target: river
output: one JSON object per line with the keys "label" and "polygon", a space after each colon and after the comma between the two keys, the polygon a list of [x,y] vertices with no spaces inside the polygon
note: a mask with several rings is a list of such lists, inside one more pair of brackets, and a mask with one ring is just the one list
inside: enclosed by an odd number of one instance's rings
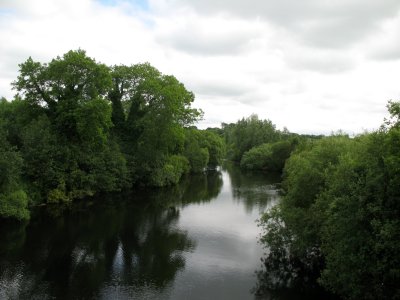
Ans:
{"label": "river", "polygon": [[0,299],[209,299],[256,299],[251,291],[257,280],[255,271],[261,267],[262,247],[257,241],[260,231],[256,222],[261,213],[277,202],[279,197],[276,185],[280,177],[256,173],[243,173],[236,167],[229,164],[219,170],[189,177],[173,188],[110,196],[96,201],[82,201],[64,208],[52,207],[38,209],[27,224],[3,224],[0,229]]}

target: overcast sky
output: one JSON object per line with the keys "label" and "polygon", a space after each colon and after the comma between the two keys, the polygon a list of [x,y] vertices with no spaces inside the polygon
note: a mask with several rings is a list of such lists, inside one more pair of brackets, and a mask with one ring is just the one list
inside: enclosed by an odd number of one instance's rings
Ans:
{"label": "overcast sky", "polygon": [[148,62],[165,74],[172,74],[197,96],[194,106],[203,109],[205,117],[198,127],[219,126],[221,122],[234,122],[253,113],[270,120],[280,128],[287,127],[291,132],[308,133],[328,133],[341,129],[352,134],[378,128],[386,115],[387,100],[400,100],[400,0],[394,0],[156,0],[0,0],[0,95],[10,99],[14,96],[10,84],[18,75],[18,64],[24,62],[30,55],[34,60],[45,62],[72,49],[84,49],[90,57],[107,64],[132,64]]}

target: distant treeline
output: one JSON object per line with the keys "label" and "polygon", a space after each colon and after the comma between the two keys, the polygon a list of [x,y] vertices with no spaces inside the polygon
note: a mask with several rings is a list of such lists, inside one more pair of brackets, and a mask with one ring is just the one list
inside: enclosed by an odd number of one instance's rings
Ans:
{"label": "distant treeline", "polygon": [[0,100],[0,217],[23,219],[29,219],[29,206],[51,203],[65,202],[93,195],[100,192],[112,192],[135,186],[154,186],[159,187],[177,183],[184,174],[191,172],[200,172],[207,168],[213,168],[219,164],[224,156],[225,150],[223,138],[211,130],[200,130],[190,126],[202,116],[202,111],[190,107],[195,97],[175,77],[162,74],[149,64],[106,66],[87,56],[84,50],[71,51],[44,64],[29,59],[20,65],[19,75],[13,85],[18,93],[13,101]]}
{"label": "distant treeline", "polygon": [[294,133],[290,133],[286,128],[282,131],[277,129],[275,125],[269,120],[260,120],[257,115],[251,115],[250,117],[242,119],[235,123],[227,124],[223,123],[221,131],[225,139],[227,150],[227,158],[240,164],[241,168],[249,170],[262,170],[268,172],[275,172],[280,173],[283,169],[286,161],[296,147],[303,144],[324,137],[321,135],[301,135]]}

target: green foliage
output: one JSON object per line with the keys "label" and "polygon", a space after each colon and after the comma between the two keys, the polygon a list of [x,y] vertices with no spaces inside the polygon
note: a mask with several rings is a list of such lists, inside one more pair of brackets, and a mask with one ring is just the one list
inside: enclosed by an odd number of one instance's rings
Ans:
{"label": "green foliage", "polygon": [[0,191],[3,191],[10,187],[12,187],[16,185],[19,179],[21,166],[22,166],[22,160],[19,153],[10,145],[6,139],[4,132],[5,131],[1,132],[1,127],[0,130]]}
{"label": "green foliage", "polygon": [[326,181],[331,172],[331,168],[337,163],[341,154],[347,151],[352,142],[348,137],[342,136],[325,138],[309,144],[307,148],[292,155],[287,162],[284,171],[284,177],[283,187],[285,191],[285,196],[280,205],[283,217],[286,227],[294,237],[290,250],[300,256],[305,256],[320,246],[320,231],[323,219],[323,215],[320,214],[319,208],[316,204],[317,198],[320,192],[326,188]]}
{"label": "green foliage", "polygon": [[189,169],[189,163],[187,159],[183,156],[179,155],[172,155],[167,158],[162,167],[155,170],[151,177],[152,180],[151,185],[156,186],[165,186],[175,184],[177,184],[181,178],[183,174],[188,173]]}
{"label": "green foliage", "polygon": [[19,153],[11,146],[6,137],[6,133],[2,119],[0,119],[0,217],[11,218],[15,218],[20,220],[29,219],[29,211],[27,210],[28,198],[21,184],[20,175],[23,161]]}
{"label": "green foliage", "polygon": [[254,147],[248,151],[244,153],[240,162],[240,166],[245,169],[253,170],[261,170],[267,168],[267,166],[271,164],[272,151],[271,146],[273,144],[266,143],[259,146]]}
{"label": "green foliage", "polygon": [[67,195],[66,194],[66,190],[65,183],[63,182],[61,183],[60,183],[58,187],[49,191],[47,197],[47,202],[50,203],[54,203],[67,202],[69,199]]}
{"label": "green foliage", "polygon": [[190,166],[191,172],[197,173],[204,171],[208,164],[209,160],[209,152],[205,145],[205,143],[203,139],[202,132],[194,128],[190,128],[185,131],[185,135],[184,156],[188,159]]}
{"label": "green foliage", "polygon": [[[336,136],[308,142],[297,149],[287,161],[284,172],[285,177],[283,185],[285,194],[280,204],[262,217],[260,223],[265,233],[262,240],[269,248],[269,254],[264,262],[266,271],[261,278],[272,283],[279,281],[289,285],[301,278],[305,270],[319,280],[320,284],[344,298],[355,299],[394,299],[400,297],[400,291],[397,284],[400,279],[400,259],[398,252],[400,237],[400,223],[398,219],[400,212],[400,193],[398,188],[400,183],[400,131],[395,120],[378,132],[364,135],[353,139],[343,136]],[[398,117],[397,104],[389,103],[393,121]],[[274,284],[264,284],[270,288]]]}
{"label": "green foliage", "polygon": [[204,171],[208,163],[209,159],[209,153],[207,148],[198,148],[196,152],[192,152],[190,158],[191,158],[190,163],[191,161],[191,168],[192,172],[199,172]]}
{"label": "green foliage", "polygon": [[[119,149],[111,139],[110,134],[110,129],[113,125],[111,119],[111,106],[105,97],[112,84],[111,75],[108,67],[86,56],[83,50],[67,52],[63,57],[58,57],[47,64],[36,63],[30,58],[24,63],[20,65],[20,74],[13,86],[24,96],[23,100],[12,102],[9,111],[10,116],[22,119],[17,124],[15,140],[19,140],[22,156],[24,160],[23,173],[28,182],[29,189],[35,202],[60,202],[84,197],[102,191],[114,191],[119,190],[126,185],[127,172],[125,159]],[[17,117],[22,110],[24,118]]]}
{"label": "green foliage", "polygon": [[220,165],[221,165],[222,161],[225,156],[226,148],[224,140],[221,136],[214,132],[210,130],[204,130],[206,131],[201,131],[202,135],[202,140],[209,153],[208,166],[210,168],[214,168]]}
{"label": "green foliage", "polygon": [[389,101],[387,107],[388,110],[390,114],[390,118],[385,120],[383,128],[386,126],[387,129],[398,127],[400,126],[400,102]]}
{"label": "green foliage", "polygon": [[162,74],[156,69],[147,63],[129,66],[113,66],[112,73],[113,86],[108,96],[113,105],[112,120],[115,126],[115,133],[122,146],[123,151],[127,157],[131,180],[142,184],[159,185],[162,181],[169,185],[169,180],[161,180],[166,173],[165,158],[174,155],[181,155],[185,138],[184,127],[200,117],[201,112],[189,107],[194,100],[194,95],[185,88],[175,77]]}
{"label": "green foliage", "polygon": [[252,170],[265,170],[275,172],[282,172],[284,166],[286,161],[289,157],[294,148],[295,142],[285,141],[278,141],[280,142],[262,144],[262,145],[253,148],[243,154],[240,164],[242,168]]}
{"label": "green foliage", "polygon": [[187,158],[190,164],[191,168],[191,172],[196,173],[203,172],[207,167],[212,169],[221,164],[223,158],[225,154],[225,144],[223,138],[219,136],[215,133],[211,131],[207,130],[199,130],[196,128],[187,128],[185,132],[185,140],[183,153]]}
{"label": "green foliage", "polygon": [[108,139],[108,129],[112,127],[111,116],[111,108],[106,100],[100,99],[95,99],[91,101],[83,103],[76,111],[76,124],[78,136],[80,137],[81,142],[87,144],[89,147],[96,146],[102,147],[107,141]]}
{"label": "green foliage", "polygon": [[6,132],[7,139],[11,145],[15,146],[19,150],[22,146],[22,138],[21,134],[24,128],[33,120],[44,114],[45,110],[41,107],[36,105],[32,105],[26,101],[23,100],[19,97],[15,97],[14,101],[8,101],[3,98],[0,102],[0,117],[2,120],[3,125]]}
{"label": "green foliage", "polygon": [[29,182],[29,189],[32,200],[36,203],[42,202],[46,197],[47,191],[56,187],[64,175],[62,171],[66,148],[58,145],[56,136],[51,129],[51,123],[46,115],[42,115],[23,128],[20,133],[22,144],[21,152],[24,162],[23,175]]}
{"label": "green foliage", "polygon": [[4,194],[0,192],[0,216],[7,218],[15,218],[19,220],[26,220],[30,218],[30,214],[27,208],[28,203],[28,199],[27,195],[24,190],[15,190]]}
{"label": "green foliage", "polygon": [[257,115],[253,115],[248,118],[240,120],[234,124],[222,124],[223,126],[224,133],[227,146],[227,155],[229,159],[240,162],[241,159],[244,153],[254,147],[266,143],[276,142],[280,138],[280,134],[270,120],[259,120]]}
{"label": "green foliage", "polygon": [[111,85],[111,77],[107,66],[98,63],[94,60],[86,56],[85,51],[81,50],[67,52],[63,57],[58,57],[47,64],[43,64],[33,61],[31,57],[24,63],[20,64],[20,73],[17,79],[14,83],[14,87],[17,91],[22,92],[28,102],[44,105],[48,107],[53,114],[57,103],[73,99],[80,102],[89,101],[105,95],[108,89]]}
{"label": "green foliage", "polygon": [[[176,184],[182,176],[189,171],[189,160],[184,156],[185,128],[202,116],[202,111],[190,108],[195,96],[173,76],[164,75],[148,63],[129,66],[106,66],[87,56],[84,50],[70,51],[46,63],[35,62],[31,57],[20,65],[20,73],[13,85],[19,93],[14,101],[0,100],[1,141],[0,176],[1,215],[22,219],[26,217],[27,199],[25,190],[29,193],[31,204],[66,202],[103,192],[118,191],[134,184],[161,186]],[[211,132],[204,135],[198,158],[194,154],[191,158],[196,170],[205,167],[211,156],[213,166],[219,163],[223,154],[221,138]]]}
{"label": "green foliage", "polygon": [[322,233],[322,250],[326,258],[326,267],[322,273],[322,284],[339,294],[352,299],[393,299],[400,296],[400,291],[397,285],[400,279],[400,259],[398,255],[400,232],[400,224],[398,217],[400,211],[399,172],[400,168],[399,157],[399,142],[400,134],[398,128],[394,127],[386,134],[380,133],[374,133],[359,139],[354,150],[341,159],[329,179],[329,188],[321,194],[321,201],[329,201]]}

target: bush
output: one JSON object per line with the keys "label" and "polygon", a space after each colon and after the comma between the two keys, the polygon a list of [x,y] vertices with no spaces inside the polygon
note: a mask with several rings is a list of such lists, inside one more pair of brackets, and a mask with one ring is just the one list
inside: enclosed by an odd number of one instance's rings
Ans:
{"label": "bush", "polygon": [[295,143],[287,141],[281,141],[273,143],[266,143],[259,146],[255,147],[248,151],[243,154],[240,164],[242,168],[252,170],[266,170],[274,172],[281,172],[283,169],[286,161],[289,157],[294,148]]}
{"label": "bush", "polygon": [[241,169],[242,168],[252,170],[262,170],[267,168],[267,166],[271,164],[272,150],[271,144],[267,143],[259,146],[255,147],[248,151],[244,153],[240,162]]}
{"label": "bush", "polygon": [[28,198],[26,194],[23,190],[18,190],[13,192],[5,194],[0,194],[0,216],[7,218],[15,218],[19,220],[28,220],[30,217],[29,212],[27,208],[28,202]]}

